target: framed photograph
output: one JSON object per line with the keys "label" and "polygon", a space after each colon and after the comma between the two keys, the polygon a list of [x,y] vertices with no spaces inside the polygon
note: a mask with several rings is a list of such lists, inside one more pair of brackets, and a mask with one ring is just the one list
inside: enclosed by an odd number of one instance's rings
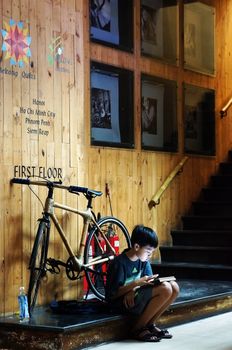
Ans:
{"label": "framed photograph", "polygon": [[202,52],[201,48],[202,44],[201,39],[202,41],[201,30],[201,18],[198,13],[188,8],[185,9],[184,32],[184,51],[185,63],[189,65],[190,66],[201,67],[202,61]]}
{"label": "framed photograph", "polygon": [[185,68],[204,73],[214,74],[215,70],[214,63],[214,55],[215,57],[214,48],[214,21],[215,11],[212,7],[199,2],[194,3],[188,3],[184,5],[184,60]]}
{"label": "framed photograph", "polygon": [[90,33],[92,38],[107,42],[118,45],[119,43],[119,35],[118,12],[118,0],[90,0],[90,20],[91,24]]}
{"label": "framed photograph", "polygon": [[185,145],[186,149],[190,149],[193,151],[197,151],[201,149],[202,147],[202,115],[201,111],[197,106],[185,105]]}
{"label": "framed photograph", "polygon": [[108,75],[101,73],[92,71],[91,74],[91,137],[92,141],[97,141],[115,143],[120,143],[121,141],[119,125],[119,87],[118,76]]}
{"label": "framed photograph", "polygon": [[90,103],[91,113],[91,145],[109,147],[134,148],[134,75],[133,71],[118,67],[105,64],[99,62],[91,61],[90,67],[91,71],[90,79],[91,89]]}
{"label": "framed photograph", "polygon": [[161,84],[154,84],[148,81],[142,81],[142,92],[141,109],[142,141],[142,145],[148,147],[152,147],[163,148],[163,113],[164,91],[164,86]]}
{"label": "framed photograph", "polygon": [[184,138],[185,152],[190,153],[197,154],[214,155],[215,151],[215,91],[213,90],[187,84],[184,84],[184,110],[185,132]]}
{"label": "framed photograph", "polygon": [[150,0],[143,0],[141,6],[141,42],[142,40],[141,46],[142,52],[149,54],[153,56],[162,57],[163,55],[163,18],[162,5],[163,1],[161,0],[154,1]]}

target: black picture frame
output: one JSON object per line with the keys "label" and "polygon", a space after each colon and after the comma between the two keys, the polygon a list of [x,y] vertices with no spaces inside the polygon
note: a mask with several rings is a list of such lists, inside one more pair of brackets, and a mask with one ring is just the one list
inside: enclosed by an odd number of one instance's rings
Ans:
{"label": "black picture frame", "polygon": [[193,154],[213,156],[215,155],[215,90],[184,83],[183,85],[184,95],[183,99],[184,101],[184,147],[185,153],[189,154]]}
{"label": "black picture frame", "polygon": [[89,0],[90,26],[90,37],[91,41],[102,44],[112,47],[131,52],[133,52],[133,0]]}
{"label": "black picture frame", "polygon": [[141,74],[141,148],[144,150],[148,150],[168,152],[178,152],[178,137],[177,114],[177,86],[176,81],[165,79],[158,77],[145,74]]}
{"label": "black picture frame", "polygon": [[164,119],[163,110],[164,102],[163,104],[164,94],[164,84],[155,84],[150,81],[143,80],[142,83],[141,115],[142,127],[142,141],[143,147],[159,148],[163,148],[163,134],[163,127]]}
{"label": "black picture frame", "polygon": [[92,61],[91,66],[90,84],[91,92],[91,144],[98,146],[118,147],[125,148],[134,148],[134,99],[133,95],[134,75],[132,71]]}

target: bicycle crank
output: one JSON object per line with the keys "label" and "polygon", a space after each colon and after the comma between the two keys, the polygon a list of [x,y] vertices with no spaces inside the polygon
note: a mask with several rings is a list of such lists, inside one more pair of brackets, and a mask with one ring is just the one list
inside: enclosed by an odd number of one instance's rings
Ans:
{"label": "bicycle crank", "polygon": [[77,264],[74,257],[69,257],[66,264],[66,273],[67,277],[71,280],[76,280],[82,277],[79,277],[81,271],[82,270],[78,269]]}

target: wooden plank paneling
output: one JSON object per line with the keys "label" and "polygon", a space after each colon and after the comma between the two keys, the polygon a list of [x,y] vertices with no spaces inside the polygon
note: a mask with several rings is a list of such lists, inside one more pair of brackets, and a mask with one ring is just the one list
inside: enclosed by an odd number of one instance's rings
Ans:
{"label": "wooden plank paneling", "polygon": [[[0,185],[0,209],[3,231],[0,247],[0,314],[17,311],[17,292],[20,284],[27,285],[29,275],[27,266],[36,230],[36,220],[41,215],[42,207],[35,195],[26,187],[15,185],[10,187],[9,182],[13,176],[27,176],[29,170],[37,175],[46,175],[49,168],[61,168],[63,183],[84,186],[103,191],[103,196],[94,200],[94,209],[102,215],[110,215],[109,201],[105,194],[105,184],[109,183],[113,214],[121,219],[131,232],[135,224],[142,223],[152,227],[158,232],[160,243],[171,244],[170,229],[181,225],[181,216],[189,210],[192,201],[198,197],[202,187],[208,183],[210,175],[216,171],[219,162],[227,157],[227,151],[232,145],[232,109],[228,111],[228,116],[221,121],[219,114],[220,109],[232,94],[231,83],[232,67],[231,58],[232,44],[230,39],[232,32],[232,0],[206,1],[216,6],[216,54],[217,74],[215,78],[183,69],[182,56],[176,66],[140,55],[140,0],[134,0],[134,52],[130,53],[101,45],[89,41],[89,27],[88,0],[0,0],[0,23],[2,29],[11,18],[17,22],[21,20],[31,39],[30,47],[31,55],[22,67],[11,65],[4,52],[0,50],[0,65],[1,71],[5,68],[14,72],[14,76],[4,73],[0,73],[0,162],[4,180]],[[134,101],[135,149],[125,149],[90,146],[90,60],[96,61],[132,70],[134,74]],[[183,82],[209,88],[216,89],[216,135],[217,157],[190,156],[182,174],[175,179],[162,198],[160,205],[152,209],[148,209],[148,203],[168,175],[183,157],[183,129],[184,131],[182,88]],[[141,99],[140,80],[141,72],[177,81],[178,90],[177,110],[178,120],[179,148],[177,153],[148,152],[141,149],[141,131],[140,127]],[[76,298],[81,290],[81,285],[68,280],[63,271],[61,276],[51,276],[44,282],[40,292],[40,303],[50,302],[54,298]],[[79,241],[82,220],[59,210],[58,217],[67,232],[68,238],[76,250]],[[74,206],[85,207],[86,202],[83,196],[76,197],[63,191],[57,191],[56,200]],[[52,229],[50,251],[55,257],[66,260],[67,255],[56,233]],[[47,190],[34,188],[35,193],[44,201]],[[49,132],[46,136],[39,133],[39,128]],[[160,259],[158,250],[153,259]],[[0,48],[3,40],[0,35]],[[180,10],[183,2],[179,0]]]}

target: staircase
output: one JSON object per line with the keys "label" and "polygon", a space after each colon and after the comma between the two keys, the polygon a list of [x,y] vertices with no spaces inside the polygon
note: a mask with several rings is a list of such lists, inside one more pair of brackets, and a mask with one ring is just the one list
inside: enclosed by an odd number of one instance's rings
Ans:
{"label": "staircase", "polygon": [[232,281],[232,151],[230,151],[227,162],[220,164],[218,174],[211,177],[209,186],[202,189],[199,201],[193,202],[190,214],[182,217],[182,230],[171,230],[173,246],[160,246],[161,259],[161,263],[153,266],[154,270],[163,275],[174,275],[179,279],[192,279],[226,281]]}

